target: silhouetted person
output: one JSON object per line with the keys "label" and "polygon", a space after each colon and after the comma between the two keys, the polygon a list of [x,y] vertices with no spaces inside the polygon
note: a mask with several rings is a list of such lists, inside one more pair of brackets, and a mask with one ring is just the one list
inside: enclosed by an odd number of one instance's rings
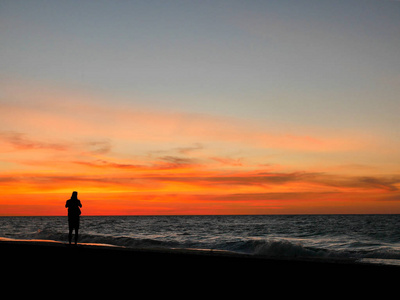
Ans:
{"label": "silhouetted person", "polygon": [[82,207],[82,205],[80,201],[77,197],[78,192],[74,191],[72,194],[71,199],[67,200],[65,207],[68,208],[68,212],[69,234],[69,244],[71,244],[72,236],[72,232],[75,228],[75,245],[77,244],[78,238],[78,233],[80,220],[80,216],[81,212],[80,207]]}

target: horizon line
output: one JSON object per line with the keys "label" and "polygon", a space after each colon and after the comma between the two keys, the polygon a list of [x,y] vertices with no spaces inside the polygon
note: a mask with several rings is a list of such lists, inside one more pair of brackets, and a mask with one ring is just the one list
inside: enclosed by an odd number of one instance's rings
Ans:
{"label": "horizon line", "polygon": [[[182,216],[319,216],[342,215],[400,215],[400,213],[294,213],[292,214],[289,213],[285,214],[152,214],[142,214],[138,215],[132,214],[110,215],[81,215],[81,217],[162,217],[169,216],[173,217]],[[66,215],[0,215],[0,217],[69,217]]]}

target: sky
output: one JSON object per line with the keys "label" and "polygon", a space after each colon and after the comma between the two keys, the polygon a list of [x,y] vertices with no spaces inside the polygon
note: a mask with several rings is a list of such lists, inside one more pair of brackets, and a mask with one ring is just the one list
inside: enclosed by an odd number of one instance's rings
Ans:
{"label": "sky", "polygon": [[270,214],[400,213],[400,1],[379,0],[151,1],[16,1],[0,0],[0,215],[66,215],[65,202],[75,190],[83,205],[82,215]]}

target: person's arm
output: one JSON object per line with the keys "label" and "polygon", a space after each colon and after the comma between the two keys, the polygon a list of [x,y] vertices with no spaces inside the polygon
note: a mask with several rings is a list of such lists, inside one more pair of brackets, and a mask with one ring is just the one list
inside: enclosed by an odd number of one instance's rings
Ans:
{"label": "person's arm", "polygon": [[79,207],[83,208],[82,207],[82,205],[80,199],[79,201],[79,205],[78,203]]}
{"label": "person's arm", "polygon": [[67,200],[66,203],[65,208],[68,208],[69,206],[69,204]]}

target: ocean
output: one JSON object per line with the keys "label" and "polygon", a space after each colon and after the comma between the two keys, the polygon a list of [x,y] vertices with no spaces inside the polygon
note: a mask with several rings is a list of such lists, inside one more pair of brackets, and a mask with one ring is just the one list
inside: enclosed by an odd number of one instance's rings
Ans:
{"label": "ocean", "polygon": [[[348,258],[373,263],[400,265],[400,215],[248,215],[244,216],[82,216],[79,233],[79,243],[86,243],[137,248],[195,249],[233,252],[272,257],[303,258]],[[0,239],[48,240],[67,243],[68,227],[67,217],[0,217]]]}

